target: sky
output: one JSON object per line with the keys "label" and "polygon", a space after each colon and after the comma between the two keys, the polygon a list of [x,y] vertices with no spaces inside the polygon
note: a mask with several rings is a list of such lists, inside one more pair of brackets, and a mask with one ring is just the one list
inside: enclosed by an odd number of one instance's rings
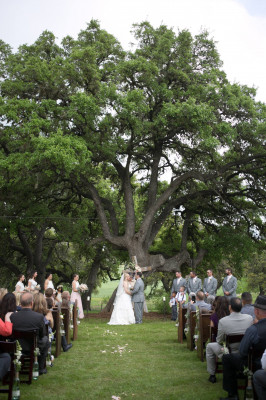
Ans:
{"label": "sky", "polygon": [[164,24],[174,29],[176,32],[181,29],[189,29],[193,35],[200,33],[202,29],[207,29],[216,42],[219,53],[224,64],[223,68],[230,82],[244,84],[257,88],[257,100],[266,102],[266,0],[133,0],[0,0],[0,39],[9,44],[16,50],[19,45],[26,43],[30,44],[34,42],[45,29],[53,32],[60,42],[63,37],[69,35],[75,38],[91,19],[96,19],[100,22],[101,28],[114,35],[121,43],[125,49],[129,49],[129,45],[134,39],[130,33],[133,22],[137,23],[147,20],[155,27]]}

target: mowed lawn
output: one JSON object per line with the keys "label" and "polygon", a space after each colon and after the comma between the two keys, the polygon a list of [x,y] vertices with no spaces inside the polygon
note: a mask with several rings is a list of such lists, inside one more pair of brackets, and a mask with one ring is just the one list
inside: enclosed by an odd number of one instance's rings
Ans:
{"label": "mowed lawn", "polygon": [[196,353],[188,350],[185,343],[181,345],[177,343],[177,329],[169,319],[153,320],[145,318],[143,325],[119,326],[109,326],[106,319],[93,318],[89,316],[79,324],[78,340],[74,342],[73,348],[56,359],[52,368],[49,367],[48,374],[42,376],[30,386],[25,384],[21,385],[21,400],[53,400],[64,399],[81,400],[85,399],[92,400],[108,400],[115,396],[119,397],[123,400],[143,400],[147,399],[160,400],[169,400],[173,399],[184,400],[214,400],[226,394],[222,389],[222,375],[218,375],[218,381],[215,385],[208,382],[208,375],[206,371],[206,362],[199,361]]}

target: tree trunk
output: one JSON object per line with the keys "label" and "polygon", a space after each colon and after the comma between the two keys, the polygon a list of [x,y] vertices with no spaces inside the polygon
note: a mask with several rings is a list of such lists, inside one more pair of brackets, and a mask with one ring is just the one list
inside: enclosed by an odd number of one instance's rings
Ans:
{"label": "tree trunk", "polygon": [[101,247],[97,249],[97,252],[92,264],[87,280],[88,290],[87,296],[90,296],[90,299],[87,304],[88,310],[91,311],[91,296],[96,283],[98,270],[100,269],[101,265],[101,261],[102,247]]}
{"label": "tree trunk", "polygon": [[107,304],[103,309],[101,312],[102,313],[104,313],[111,312],[113,308],[113,305],[115,298],[117,290],[117,288],[116,288],[113,293]]}

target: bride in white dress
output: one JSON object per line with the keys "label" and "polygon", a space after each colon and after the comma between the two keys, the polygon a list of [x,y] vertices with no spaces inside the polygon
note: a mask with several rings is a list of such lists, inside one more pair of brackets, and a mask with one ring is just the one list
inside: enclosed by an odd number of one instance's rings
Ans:
{"label": "bride in white dress", "polygon": [[114,303],[114,308],[112,313],[111,318],[108,324],[111,325],[124,325],[135,324],[135,318],[131,299],[130,290],[130,277],[128,273],[122,274],[119,285],[117,291]]}

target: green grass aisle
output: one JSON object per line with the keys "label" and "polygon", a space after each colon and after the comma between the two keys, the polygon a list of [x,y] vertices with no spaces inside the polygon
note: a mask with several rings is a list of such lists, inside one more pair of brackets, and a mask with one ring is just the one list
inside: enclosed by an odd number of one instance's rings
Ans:
{"label": "green grass aisle", "polygon": [[170,400],[174,399],[183,400],[215,400],[224,395],[221,382],[223,376],[219,375],[217,384],[212,384],[207,381],[206,362],[202,363],[198,359],[195,352],[191,352],[186,348],[186,344],[181,345],[177,343],[176,327],[169,321],[148,320],[141,325],[123,326],[109,326],[104,320],[92,318],[81,321],[79,328],[79,336],[72,349],[55,360],[53,367],[48,369],[48,374],[41,377],[30,386],[21,384],[21,400],[56,400],[60,399],[83,400],[111,400],[113,395],[119,397],[123,400]]}

